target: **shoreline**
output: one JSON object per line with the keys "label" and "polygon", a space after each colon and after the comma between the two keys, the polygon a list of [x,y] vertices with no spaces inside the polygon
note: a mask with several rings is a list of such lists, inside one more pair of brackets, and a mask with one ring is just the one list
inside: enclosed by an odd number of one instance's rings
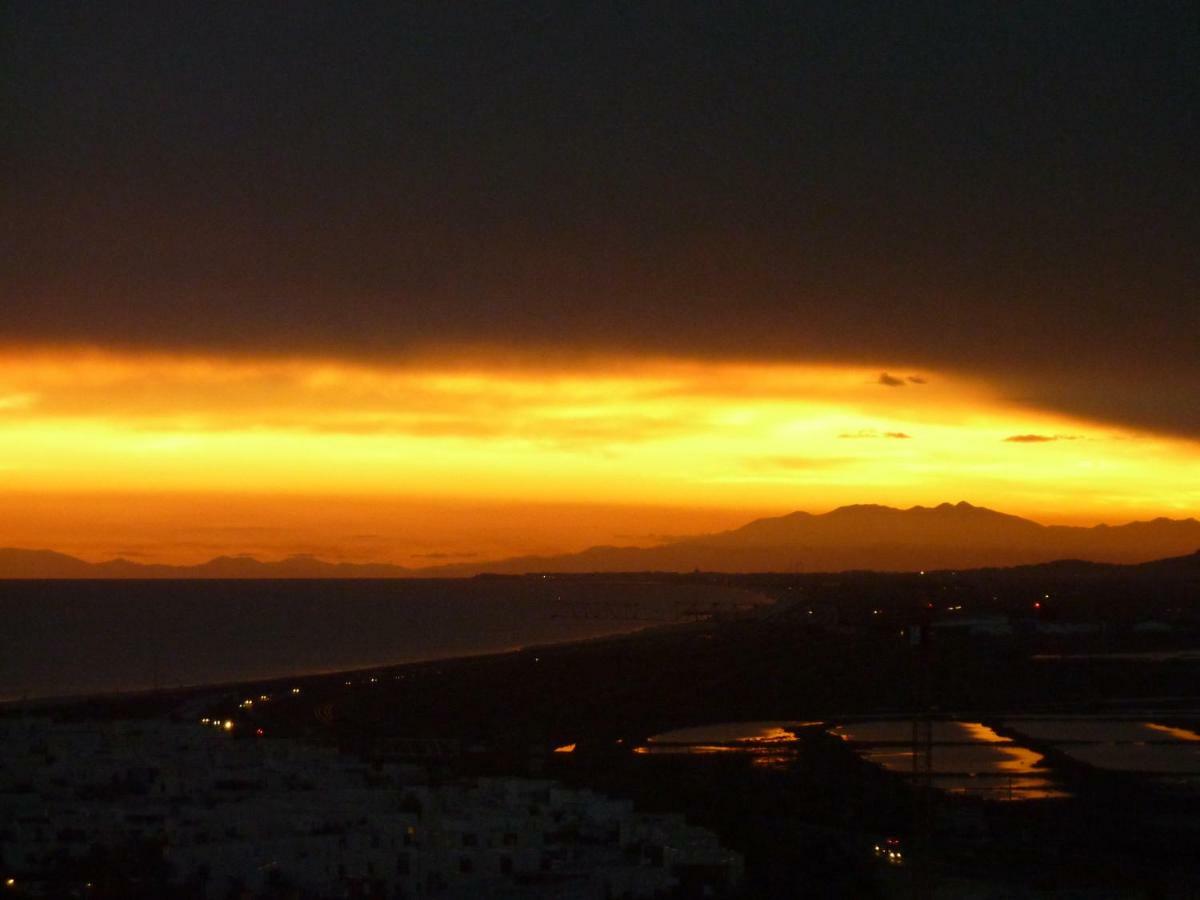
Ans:
{"label": "shoreline", "polygon": [[347,668],[332,668],[293,674],[274,675],[263,678],[249,678],[161,687],[22,698],[0,698],[0,718],[12,712],[35,712],[43,708],[50,710],[94,703],[137,703],[176,698],[181,702],[211,693],[224,693],[251,686],[265,688],[314,681],[373,673],[391,673],[404,669],[435,665],[456,665],[497,661],[524,653],[546,650],[562,651],[575,647],[593,646],[608,641],[628,638],[656,630],[690,627],[691,623],[678,623],[647,625],[627,631],[561,641],[534,643],[498,649],[447,656],[433,656]]}

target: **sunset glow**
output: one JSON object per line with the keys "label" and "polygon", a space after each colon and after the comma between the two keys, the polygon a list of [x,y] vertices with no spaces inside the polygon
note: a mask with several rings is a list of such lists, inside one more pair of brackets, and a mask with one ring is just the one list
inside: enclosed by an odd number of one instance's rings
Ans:
{"label": "sunset glow", "polygon": [[37,814],[0,829],[0,893],[119,897],[248,896],[832,896],[1004,894],[1042,883],[1064,893],[1200,895],[1195,779],[1200,763],[1200,447],[1200,180],[1194,128],[1200,52],[1195,4],[992,4],[92,3],[66,1],[4,5],[4,183],[0,223],[0,795]]}
{"label": "sunset glow", "polygon": [[[157,497],[162,521],[190,522],[194,498],[169,511],[172,496],[243,494],[243,505],[291,495],[382,504],[420,497],[424,506],[468,502],[595,505],[755,512],[818,511],[857,501],[909,505],[963,499],[1048,521],[1122,521],[1155,515],[1189,515],[1200,506],[1200,492],[1188,480],[1200,455],[1196,444],[1080,421],[1021,406],[991,386],[942,373],[900,367],[745,365],[610,357],[569,368],[464,359],[390,367],[317,360],[251,360],[60,351],[0,357],[0,485],[7,491],[63,496],[118,494]],[[568,529],[548,549],[571,550],[606,535]],[[384,556],[403,559],[411,549],[391,546]],[[42,536],[26,530],[22,543],[38,543]],[[685,514],[671,520],[688,530]],[[698,515],[696,531],[712,523]],[[69,502],[57,515],[72,517]]]}

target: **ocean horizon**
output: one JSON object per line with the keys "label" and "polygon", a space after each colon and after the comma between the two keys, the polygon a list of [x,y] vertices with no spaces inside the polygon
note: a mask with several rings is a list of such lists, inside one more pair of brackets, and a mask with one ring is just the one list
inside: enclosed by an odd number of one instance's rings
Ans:
{"label": "ocean horizon", "polygon": [[[511,650],[530,645],[584,639],[635,630],[650,624],[678,619],[689,606],[746,598],[744,592],[717,586],[655,582],[523,578],[450,580],[348,580],[0,581],[0,615],[7,637],[0,659],[0,698],[2,702],[270,679]],[[583,617],[578,613],[602,609],[606,603],[614,618]]]}

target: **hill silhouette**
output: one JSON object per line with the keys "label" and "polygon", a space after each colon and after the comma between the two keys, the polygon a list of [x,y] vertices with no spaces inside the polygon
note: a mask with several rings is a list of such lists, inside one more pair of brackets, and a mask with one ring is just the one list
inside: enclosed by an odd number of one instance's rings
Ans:
{"label": "hill silhouette", "polygon": [[296,555],[277,561],[261,561],[249,556],[221,556],[197,565],[178,566],[161,564],[143,564],[120,558],[99,563],[90,563],[55,551],[0,548],[0,578],[39,579],[178,579],[182,578],[241,579],[302,578],[306,579],[339,578],[394,578],[410,576],[414,572],[404,567],[381,563],[359,564],[326,562],[309,555]]}
{"label": "hill silhouette", "polygon": [[[756,520],[734,530],[650,547],[593,547],[580,553],[549,557],[526,557],[487,564],[486,569],[497,573],[619,571],[756,571],[807,572],[861,570],[906,571],[1014,566],[1069,559],[1128,564],[1188,554],[1200,547],[1200,522],[1194,519],[1172,520],[1164,518],[1118,526],[1101,525],[1092,527],[1045,526],[1030,520],[962,502],[900,509],[878,505],[851,505],[818,515],[801,512]],[[463,575],[480,567],[452,567]]]}
{"label": "hill silhouette", "polygon": [[1178,520],[1163,518],[1117,526],[1045,526],[1030,520],[963,503],[901,509],[878,505],[851,505],[821,515],[802,512],[755,520],[734,530],[646,547],[596,546],[574,554],[525,557],[412,569],[384,563],[330,563],[305,554],[276,561],[261,561],[248,556],[224,556],[192,566],[147,565],[120,559],[94,564],[49,550],[0,549],[0,578],[358,578],[467,577],[482,573],[687,571],[748,572],[760,571],[807,572],[861,570],[902,571],[1004,567],[1072,560],[1088,563],[1136,564],[1171,557],[1187,558],[1200,548],[1200,522],[1193,518]]}

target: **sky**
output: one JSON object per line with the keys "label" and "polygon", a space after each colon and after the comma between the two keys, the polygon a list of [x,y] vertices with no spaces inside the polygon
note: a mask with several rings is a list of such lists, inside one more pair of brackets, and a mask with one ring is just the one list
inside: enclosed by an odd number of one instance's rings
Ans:
{"label": "sky", "polygon": [[1087,523],[1200,514],[1200,200],[1196,165],[1200,12],[1187,3],[322,4],[13,3],[0,9],[0,158],[7,173],[0,216],[0,544],[159,561],[196,561],[223,551],[404,562],[577,549],[592,543],[639,543],[733,526],[755,516],[869,501],[901,506],[965,500],[1044,521]]}

